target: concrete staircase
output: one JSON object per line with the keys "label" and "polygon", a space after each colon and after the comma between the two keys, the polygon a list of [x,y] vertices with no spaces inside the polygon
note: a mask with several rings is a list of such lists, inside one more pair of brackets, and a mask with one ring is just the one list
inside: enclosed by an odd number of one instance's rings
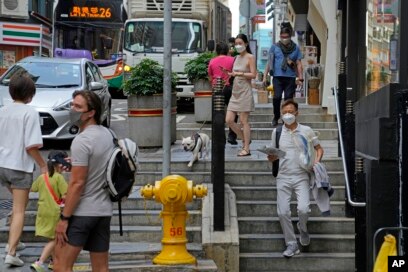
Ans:
{"label": "concrete staircase", "polygon": [[[322,217],[314,201],[312,201],[310,218],[308,226],[311,237],[311,245],[301,249],[302,253],[290,259],[282,258],[282,253],[285,248],[284,241],[276,211],[276,182],[271,173],[271,164],[266,161],[266,156],[255,151],[258,145],[270,144],[271,130],[270,124],[273,114],[271,105],[257,105],[255,113],[250,115],[251,125],[251,137],[254,141],[251,145],[251,158],[236,158],[237,149],[227,144],[226,148],[225,181],[230,185],[236,196],[239,229],[240,271],[280,271],[284,272],[295,271],[336,271],[349,272],[354,271],[354,219],[346,218],[344,200],[345,193],[344,176],[341,160],[337,155],[337,128],[334,116],[329,115],[319,106],[300,105],[298,121],[313,128],[320,133],[319,138],[325,151],[324,160],[336,193],[331,198],[331,217]],[[180,172],[189,178],[198,181],[210,182],[209,174],[210,166],[206,166],[201,162],[193,167],[194,173]],[[183,122],[178,124],[178,138],[194,133],[200,127],[193,123]],[[293,196],[292,209],[293,222],[296,231],[296,202]],[[211,128],[209,124],[205,124],[201,130],[211,135]]]}
{"label": "concrete staircase", "polygon": [[[344,179],[341,161],[337,156],[337,131],[334,117],[327,115],[321,107],[301,105],[299,121],[319,131],[325,153],[324,161],[329,170],[331,181],[335,189],[335,193],[331,200],[332,208],[332,217],[321,217],[313,201],[311,208],[311,215],[308,226],[312,239],[310,247],[303,249],[301,254],[290,259],[283,258],[281,254],[284,249],[284,243],[276,211],[276,183],[271,174],[271,164],[266,160],[266,156],[255,149],[260,146],[270,144],[272,111],[271,104],[257,105],[255,113],[251,115],[252,134],[251,157],[237,157],[239,146],[226,145],[225,180],[230,186],[235,194],[239,228],[240,272],[259,271],[338,271],[344,272],[354,271],[354,220],[344,217]],[[198,199],[187,205],[190,215],[187,221],[187,237],[189,241],[187,248],[198,260],[197,266],[162,267],[152,270],[151,260],[161,249],[161,223],[159,216],[161,205],[151,200],[146,201],[140,197],[139,191],[141,186],[161,179],[163,153],[162,149],[143,149],[140,158],[141,167],[133,193],[123,205],[124,236],[119,236],[117,210],[112,220],[111,234],[110,271],[218,271],[213,261],[206,258],[202,245],[202,200]],[[179,139],[171,148],[172,159],[171,172],[193,180],[194,184],[211,183],[211,159],[197,161],[191,169],[186,166],[192,154],[183,150]],[[22,240],[29,246],[19,254],[28,263],[33,262],[40,254],[44,241],[34,236],[34,227],[37,196],[31,193]],[[177,115],[177,139],[190,135],[202,128],[204,132],[211,136],[211,124],[196,124],[193,114]],[[89,271],[89,256],[84,251],[78,259],[77,270]],[[6,245],[8,228],[4,218],[0,223],[0,247]],[[293,202],[293,219],[296,224],[296,207]]]}

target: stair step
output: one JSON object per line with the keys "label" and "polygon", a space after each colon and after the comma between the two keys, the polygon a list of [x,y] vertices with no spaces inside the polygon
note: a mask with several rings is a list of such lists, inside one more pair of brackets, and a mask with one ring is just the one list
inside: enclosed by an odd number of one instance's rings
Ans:
{"label": "stair step", "polygon": [[[334,115],[328,115],[317,113],[304,113],[300,112],[300,113],[297,117],[297,121],[302,124],[302,123],[315,122],[335,122],[336,120]],[[266,114],[260,113],[251,113],[249,116],[249,122],[271,122],[273,117],[273,114],[265,113]]]}
{"label": "stair step", "polygon": [[[197,259],[197,263],[189,265],[188,264],[174,265],[161,265],[153,264],[151,260],[135,260],[129,261],[109,262],[109,271],[122,272],[172,272],[177,272],[181,271],[186,272],[194,272],[198,271],[203,272],[215,272],[219,270],[213,260],[203,259]],[[92,271],[89,263],[76,263],[74,269],[74,271]],[[78,270],[75,270],[76,266]]]}
{"label": "stair step", "polygon": [[[307,226],[310,233],[327,234],[354,234],[355,232],[354,218],[338,217],[331,216],[329,217],[309,217]],[[257,234],[282,233],[280,223],[278,217],[256,217],[252,216],[244,217],[238,217],[239,230],[240,234],[248,234],[250,233]],[[296,229],[296,223],[299,221],[298,217],[292,217],[294,229]]]}
{"label": "stair step", "polygon": [[[233,156],[225,160],[225,172],[237,172],[241,173],[246,172],[267,172],[272,173],[272,164],[266,160],[266,156],[258,157],[253,156],[241,157]],[[177,156],[177,154],[172,154],[171,169],[172,173],[189,172],[192,174],[203,171],[210,172],[211,170],[211,161],[208,159],[201,160],[195,163],[192,168],[187,167],[188,159],[186,159],[185,155]],[[141,173],[146,172],[162,172],[162,153],[152,153],[140,157],[140,169]],[[343,171],[341,159],[332,157],[323,159],[323,161],[328,171]],[[180,152],[185,152],[181,149],[180,147]],[[236,148],[238,154],[238,145]],[[153,184],[154,180],[150,183]]]}
{"label": "stair step", "polygon": [[[300,114],[304,114],[317,113],[324,115],[328,114],[327,113],[327,110],[323,108],[319,105],[310,105],[299,102],[298,103],[298,107]],[[268,103],[266,104],[255,104],[255,113],[262,114],[273,114],[273,107],[272,103]],[[294,98],[296,99],[294,100],[298,99],[300,98]]]}
{"label": "stair step", "polygon": [[[125,227],[127,225],[150,226],[162,226],[162,220],[160,214],[161,210],[122,210],[122,223]],[[189,215],[186,222],[186,226],[201,226],[201,221],[202,215],[201,211],[195,210],[191,211],[187,211]],[[32,210],[30,211],[26,211],[25,216],[25,220],[24,222],[25,226],[34,226],[37,212]],[[114,209],[114,214],[111,221],[111,226],[119,226],[119,220],[118,211]]]}
{"label": "stair step", "polygon": [[[122,210],[148,210],[146,211],[155,210],[161,210],[163,205],[153,200],[147,200],[140,196],[140,190],[141,186],[135,186],[132,192],[128,198],[122,202]],[[38,193],[30,193],[30,198],[29,202],[27,206],[27,210],[37,210]],[[197,210],[201,210],[202,203],[200,198],[195,198],[193,202],[186,203],[187,210],[190,211]],[[116,203],[114,203],[113,208],[116,209],[118,207]],[[150,184],[154,184],[153,180]],[[147,183],[142,184],[146,185]]]}
{"label": "stair step", "polygon": [[[120,261],[136,259],[144,259],[151,258],[160,252],[162,248],[162,244],[159,242],[115,242],[111,242],[109,252],[110,260],[115,261]],[[25,250],[19,251],[20,256],[26,260],[31,261],[35,261],[41,253],[44,247],[45,243],[41,242],[25,242],[26,246]],[[203,256],[201,251],[203,246],[199,243],[187,243],[186,247],[189,252],[193,255],[197,257],[202,258]],[[79,256],[78,261],[86,260],[89,256],[89,251],[82,250]],[[4,252],[5,243],[0,243],[0,252]]]}
{"label": "stair step", "polygon": [[[241,186],[247,186],[256,185],[253,190],[257,190],[258,186],[272,186],[276,184],[276,180],[272,175],[272,170],[268,171],[248,171],[243,173],[241,172],[225,172],[224,177],[225,182],[234,188],[238,188],[238,191]],[[192,172],[184,171],[177,171],[177,174],[185,177],[190,180],[194,181],[194,183],[211,183],[211,173],[208,169],[208,171],[196,171]],[[138,177],[136,183],[138,185],[152,184],[155,180],[160,180],[162,176],[162,172],[152,171],[144,171],[143,169],[138,173]],[[345,186],[344,176],[344,172],[336,171],[329,171],[328,173],[332,186]]]}
{"label": "stair step", "polygon": [[[273,128],[269,127],[270,128],[251,128],[251,139],[256,140],[267,140],[271,139],[271,136]],[[338,130],[333,128],[329,129],[325,128],[317,129],[313,128],[314,130],[315,131],[319,133],[319,139],[322,140],[337,140],[338,138]],[[197,132],[197,128],[178,128],[176,134],[176,138],[179,139],[186,135],[192,135]],[[200,129],[202,132],[208,134],[206,135],[211,135],[211,128],[204,127]],[[225,132],[227,133],[229,128],[225,128]]]}
{"label": "stair step", "polygon": [[[276,199],[277,195],[277,191],[276,186],[231,186],[231,188],[234,192],[237,200],[267,200]],[[340,201],[345,199],[345,186],[331,186],[334,190],[333,194],[330,198],[331,201]],[[296,200],[295,194],[292,194],[292,200]],[[312,194],[310,191],[310,199],[314,199]]]}
{"label": "stair step", "polygon": [[[123,226],[123,236],[120,236],[119,230],[119,226],[111,226],[111,237],[110,235],[111,242],[150,242],[159,243],[162,238],[162,226]],[[201,226],[186,226],[186,235],[189,242],[200,243],[201,241]],[[40,242],[45,240],[41,237],[35,237],[35,226],[24,226],[23,232],[21,240],[29,242]],[[4,226],[0,228],[0,243],[6,243],[8,240],[8,234],[9,228]]]}
{"label": "stair step", "polygon": [[[277,206],[276,201],[272,200],[236,200],[238,216],[277,216]],[[345,201],[331,201],[331,216],[344,216],[345,212]],[[321,212],[316,205],[315,201],[311,201],[310,207],[311,211],[310,216],[321,216]],[[297,204],[295,201],[291,201],[291,211],[292,215],[297,214]]]}
{"label": "stair step", "polygon": [[302,253],[291,258],[283,258],[282,253],[273,252],[271,253],[240,253],[240,271],[251,272],[291,271],[294,272],[294,271],[313,272],[317,271],[322,272],[350,272],[354,271],[354,267],[355,257],[354,253],[332,253],[328,252],[320,253]]}
{"label": "stair step", "polygon": [[[304,125],[314,128],[312,129],[337,129],[337,123],[335,122],[307,122],[301,124]],[[177,126],[178,129],[183,128],[183,129],[190,128],[194,128],[196,129],[201,128],[211,128],[213,124],[209,123],[202,124],[196,123],[187,123],[182,122],[184,123],[178,123]],[[251,128],[271,128],[271,120],[265,122],[257,121],[250,122]],[[272,119],[272,116],[269,118]]]}
{"label": "stair step", "polygon": [[[334,253],[335,252],[355,252],[354,241],[354,234],[316,234],[310,233],[310,237],[311,241],[310,245],[301,249],[302,252],[313,252],[317,253],[319,252],[323,253],[328,252]],[[240,244],[240,253],[251,252],[282,252],[286,248],[283,234],[239,234]],[[299,239],[298,234],[297,237]]]}

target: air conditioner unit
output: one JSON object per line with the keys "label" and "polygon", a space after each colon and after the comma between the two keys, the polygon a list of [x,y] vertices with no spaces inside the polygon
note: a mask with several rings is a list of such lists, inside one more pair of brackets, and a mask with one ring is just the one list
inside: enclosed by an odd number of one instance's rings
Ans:
{"label": "air conditioner unit", "polygon": [[0,15],[5,17],[22,18],[27,18],[29,17],[28,10],[28,0],[0,0],[1,3],[0,8]]}

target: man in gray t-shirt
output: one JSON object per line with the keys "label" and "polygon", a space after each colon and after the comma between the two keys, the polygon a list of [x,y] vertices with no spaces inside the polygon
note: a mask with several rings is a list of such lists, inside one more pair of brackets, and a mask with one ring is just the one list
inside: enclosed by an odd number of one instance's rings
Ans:
{"label": "man in gray t-shirt", "polygon": [[108,256],[110,236],[110,223],[112,215],[113,205],[109,197],[108,191],[104,188],[106,179],[106,166],[114,147],[112,135],[107,129],[100,125],[100,119],[102,107],[100,98],[92,91],[78,91],[73,94],[73,101],[70,114],[71,122],[79,127],[80,132],[73,141],[71,147],[71,159],[72,167],[70,180],[64,208],[61,214],[61,219],[58,223],[56,230],[56,243],[54,269],[60,271],[71,271],[77,257],[82,249],[90,251],[92,271],[108,272]]}

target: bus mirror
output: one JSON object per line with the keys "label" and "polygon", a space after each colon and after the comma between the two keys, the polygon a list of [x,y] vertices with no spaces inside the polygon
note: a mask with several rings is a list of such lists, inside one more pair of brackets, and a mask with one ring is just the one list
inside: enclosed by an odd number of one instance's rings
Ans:
{"label": "bus mirror", "polygon": [[215,47],[215,41],[213,40],[208,40],[207,45],[207,47],[208,51],[212,51],[210,52],[214,51]]}

